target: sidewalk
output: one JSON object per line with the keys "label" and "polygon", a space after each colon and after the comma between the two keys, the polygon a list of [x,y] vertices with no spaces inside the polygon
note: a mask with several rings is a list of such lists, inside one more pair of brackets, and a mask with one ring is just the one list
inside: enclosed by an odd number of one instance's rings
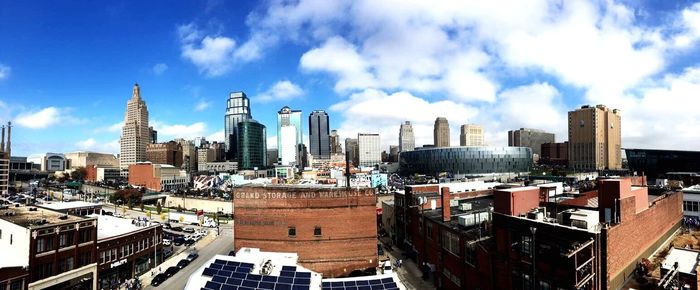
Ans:
{"label": "sidewalk", "polygon": [[389,248],[386,244],[383,243],[385,254],[390,258],[392,265],[395,265],[396,257],[402,259],[402,266],[399,268],[394,268],[401,281],[407,289],[435,289],[435,287],[427,281],[422,279],[422,273],[417,264],[412,260],[408,259],[404,259],[402,251],[396,247]]}

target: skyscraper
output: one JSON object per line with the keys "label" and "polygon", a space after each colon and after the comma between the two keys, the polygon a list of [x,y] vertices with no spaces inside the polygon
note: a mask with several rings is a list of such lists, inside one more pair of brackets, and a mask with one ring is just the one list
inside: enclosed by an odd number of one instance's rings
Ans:
{"label": "skyscraper", "polygon": [[11,148],[11,124],[9,121],[7,127],[8,131],[7,138],[7,144],[5,141],[5,126],[2,126],[2,134],[0,138],[0,195],[4,195],[8,193],[9,183],[10,162]]}
{"label": "skyscraper", "polygon": [[439,117],[435,119],[434,128],[434,147],[450,147],[450,131],[449,124],[447,119],[443,117]]}
{"label": "skyscraper", "polygon": [[533,154],[537,155],[538,157],[541,156],[541,148],[542,144],[555,142],[555,135],[541,130],[524,128],[520,128],[519,130],[514,130],[508,131],[508,146],[524,147],[528,147],[532,149]]}
{"label": "skyscraper", "polygon": [[329,129],[329,116],[324,110],[314,110],[309,116],[309,132],[310,154],[316,159],[329,159],[331,150],[330,146]]}
{"label": "skyscraper", "polygon": [[460,146],[485,146],[484,137],[484,131],[482,126],[474,124],[465,124],[461,126],[460,139]]}
{"label": "skyscraper", "polygon": [[[284,162],[296,162],[296,153],[297,149],[295,145],[303,143],[302,135],[301,116],[301,110],[293,110],[286,106],[278,112],[277,134],[278,158]],[[290,127],[285,129],[284,127]],[[292,147],[290,148],[284,148],[286,147]],[[288,165],[289,163],[284,164]]]}
{"label": "skyscraper", "polygon": [[137,83],[135,84],[132,91],[132,97],[127,103],[127,107],[120,140],[120,167],[123,172],[128,172],[128,166],[137,162],[141,162],[146,160],[146,147],[151,141],[151,132],[149,129],[149,116],[146,104],[140,95],[140,89]]}
{"label": "skyscraper", "polygon": [[381,159],[380,138],[379,134],[358,133],[357,145],[358,159],[359,166],[373,166],[381,163]]}
{"label": "skyscraper", "polygon": [[406,120],[400,127],[399,138],[399,149],[398,147],[399,152],[411,151],[415,149],[415,139],[411,122]]}
{"label": "skyscraper", "polygon": [[225,142],[226,160],[234,160],[237,156],[237,152],[238,147],[237,143],[238,137],[237,133],[238,127],[238,123],[252,118],[248,96],[243,92],[231,92],[227,101],[227,107],[225,115],[225,127],[224,125]]}
{"label": "skyscraper", "polygon": [[621,169],[621,118],[620,111],[616,109],[609,109],[603,105],[598,105],[594,107],[586,105],[580,108],[580,109],[568,112],[568,122],[569,126],[568,131],[569,143],[568,147],[569,167],[580,170],[588,170]]}
{"label": "skyscraper", "polygon": [[195,145],[193,140],[187,140],[180,138],[173,140],[182,146],[183,156],[183,164],[182,169],[187,170],[185,171],[189,173],[197,170],[197,154]]}
{"label": "skyscraper", "polygon": [[343,152],[342,145],[341,147],[340,141],[340,137],[337,132],[337,130],[332,130],[329,136],[330,144],[331,154],[342,154]]}
{"label": "skyscraper", "polygon": [[356,166],[359,166],[358,159],[358,139],[352,138],[346,138],[345,141],[345,150],[349,160]]}
{"label": "skyscraper", "polygon": [[261,169],[267,167],[267,160],[266,127],[262,124],[254,120],[250,119],[238,123],[238,140],[237,142],[239,146],[238,153],[238,168],[250,170],[253,169]]}

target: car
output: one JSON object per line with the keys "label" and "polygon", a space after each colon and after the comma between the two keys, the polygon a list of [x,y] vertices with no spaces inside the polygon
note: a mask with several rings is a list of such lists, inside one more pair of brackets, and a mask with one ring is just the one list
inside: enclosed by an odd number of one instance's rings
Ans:
{"label": "car", "polygon": [[168,239],[163,239],[163,246],[170,246],[172,243],[172,241]]}
{"label": "car", "polygon": [[199,256],[197,252],[191,252],[187,257],[186,259],[191,262],[191,261],[195,260]]}
{"label": "car", "polygon": [[383,262],[381,268],[381,272],[384,274],[389,274],[393,273],[392,265],[390,260],[387,260]]}
{"label": "car", "polygon": [[180,246],[186,242],[185,238],[181,236],[176,237],[173,241],[173,244],[176,246]]}
{"label": "car", "polygon": [[167,223],[163,224],[163,227],[166,229],[170,229],[172,228],[170,224],[171,223]]}
{"label": "car", "polygon": [[172,266],[167,269],[166,270],[164,273],[167,277],[171,277],[175,275],[175,274],[181,269],[176,266]]}
{"label": "car", "polygon": [[157,286],[161,284],[166,280],[167,280],[168,276],[163,273],[159,273],[161,274],[158,274],[152,279],[151,284],[153,286]]}
{"label": "car", "polygon": [[183,228],[179,226],[175,226],[171,228],[172,231],[176,231],[181,232],[183,231]]}
{"label": "car", "polygon": [[206,236],[208,233],[209,232],[205,229],[200,229],[199,232],[201,235]]}
{"label": "car", "polygon": [[193,239],[185,239],[184,245],[189,246],[195,243],[196,241]]}
{"label": "car", "polygon": [[172,255],[173,253],[173,251],[167,248],[166,248],[164,249],[163,250],[163,256],[167,258],[168,257]]}
{"label": "car", "polygon": [[183,259],[179,261],[176,266],[180,268],[181,269],[187,266],[188,264],[189,266],[190,261],[186,259]]}
{"label": "car", "polygon": [[189,227],[187,229],[186,227],[183,231],[183,232],[188,233],[194,233],[195,231],[193,228]]}

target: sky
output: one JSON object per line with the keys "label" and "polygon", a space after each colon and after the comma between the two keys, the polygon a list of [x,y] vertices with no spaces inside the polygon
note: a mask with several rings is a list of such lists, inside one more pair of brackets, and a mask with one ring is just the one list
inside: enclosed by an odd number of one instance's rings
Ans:
{"label": "sky", "polygon": [[0,1],[0,122],[13,121],[13,156],[25,156],[38,153],[83,150],[118,153],[121,125],[134,82],[139,84],[160,142],[177,138],[223,140],[223,120],[228,93],[242,90],[250,97],[252,117],[268,127],[268,147],[276,146],[276,112],[285,105],[303,111],[304,134],[308,136],[308,114],[315,109],[328,110],[332,130],[336,128],[343,139],[361,133],[380,133],[383,149],[397,144],[400,123],[412,121],[417,145],[431,144],[434,118],[447,117],[451,130],[451,143],[458,146],[460,124],[473,123],[484,125],[487,145],[507,146],[507,131],[523,127],[555,132],[557,141],[567,140],[567,112],[587,104],[601,104],[622,110],[622,148],[700,150],[700,4],[687,1],[564,1],[560,0],[504,1],[308,0],[288,1]]}

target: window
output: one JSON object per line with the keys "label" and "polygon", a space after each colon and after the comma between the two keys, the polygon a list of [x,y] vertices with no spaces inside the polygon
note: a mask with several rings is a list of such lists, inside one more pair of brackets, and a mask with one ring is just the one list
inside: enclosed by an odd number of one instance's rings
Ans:
{"label": "window", "polygon": [[38,238],[36,241],[36,252],[39,253],[47,252],[48,251],[53,250],[53,242],[52,244],[53,238],[51,237],[46,237],[42,238]]}
{"label": "window", "polygon": [[288,230],[288,236],[291,237],[296,237],[296,228],[294,227],[289,227]]}
{"label": "window", "polygon": [[476,266],[476,247],[475,243],[467,243],[466,247],[465,248],[465,262],[472,266]]}
{"label": "window", "polygon": [[106,262],[105,257],[105,252],[103,251],[101,252],[100,253],[100,264],[104,264]]}
{"label": "window", "polygon": [[447,269],[445,268],[442,273],[443,273],[443,275],[451,281],[458,286],[461,286],[461,282],[460,278],[453,274]]}
{"label": "window", "polygon": [[84,243],[88,242],[92,240],[92,228],[88,228],[84,229],[81,229],[79,233],[79,243]]}
{"label": "window", "polygon": [[66,233],[61,233],[59,236],[59,248],[65,247],[73,245],[73,232],[68,232]]}
{"label": "window", "polygon": [[442,234],[442,247],[449,252],[457,256],[459,255],[459,238],[456,234],[449,231],[443,231]]}
{"label": "window", "polygon": [[314,236],[320,236],[322,235],[322,231],[320,226],[319,228],[318,226],[314,228]]}
{"label": "window", "polygon": [[70,258],[63,259],[59,261],[58,268],[59,272],[61,273],[72,270],[74,265],[73,262],[73,257],[68,257]]}
{"label": "window", "polygon": [[10,245],[14,244],[13,243],[13,234],[10,234]]}
{"label": "window", "polygon": [[10,290],[21,290],[23,285],[23,280],[21,279],[17,279],[19,280],[15,280],[11,283]]}
{"label": "window", "polygon": [[432,240],[433,238],[433,224],[431,223],[426,223],[426,235],[428,239]]}
{"label": "window", "polygon": [[525,235],[523,235],[521,239],[521,252],[524,254],[528,254],[528,256],[531,252],[531,236]]}
{"label": "window", "polygon": [[41,279],[48,277],[53,276],[53,263],[47,263],[40,265],[38,271],[38,278]]}

